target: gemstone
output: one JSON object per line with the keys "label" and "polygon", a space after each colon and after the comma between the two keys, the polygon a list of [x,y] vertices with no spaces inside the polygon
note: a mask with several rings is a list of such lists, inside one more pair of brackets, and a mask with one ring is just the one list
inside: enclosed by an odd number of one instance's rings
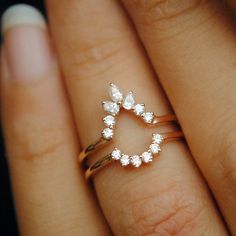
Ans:
{"label": "gemstone", "polygon": [[153,134],[152,137],[153,142],[158,143],[156,144],[161,144],[163,140],[163,136],[159,134]]}
{"label": "gemstone", "polygon": [[112,128],[115,124],[116,122],[115,117],[114,117],[110,115],[106,116],[103,120],[105,125],[108,127]]}
{"label": "gemstone", "polygon": [[144,104],[139,104],[135,105],[133,109],[134,109],[134,113],[139,116],[143,114],[145,110],[145,108]]}
{"label": "gemstone", "polygon": [[135,103],[135,101],[133,93],[130,91],[126,96],[124,100],[122,105],[123,105],[124,108],[128,110],[132,109]]}
{"label": "gemstone", "polygon": [[114,102],[118,103],[122,102],[123,98],[123,95],[119,88],[115,85],[114,84],[110,84],[109,93],[109,94],[111,98]]}
{"label": "gemstone", "polygon": [[160,144],[154,143],[149,146],[151,147],[149,147],[152,154],[156,154],[160,152],[161,150],[160,146],[158,145]]}
{"label": "gemstone", "polygon": [[115,148],[112,152],[111,154],[112,158],[112,159],[117,160],[119,160],[121,157],[121,151],[119,149]]}
{"label": "gemstone", "polygon": [[103,103],[103,107],[106,112],[112,115],[117,115],[119,112],[120,108],[118,104],[114,102],[110,101],[104,101]]}
{"label": "gemstone", "polygon": [[102,131],[102,135],[104,139],[108,140],[112,139],[113,135],[113,130],[110,128],[106,128]]}
{"label": "gemstone", "polygon": [[139,157],[141,156],[135,155],[130,157],[130,161],[133,166],[137,168],[142,164],[142,159]]}
{"label": "gemstone", "polygon": [[146,112],[142,114],[142,116],[145,122],[150,124],[151,123],[153,122],[154,117],[154,113],[152,112]]}
{"label": "gemstone", "polygon": [[120,162],[122,166],[126,166],[129,165],[130,161],[130,159],[128,155],[124,154],[123,153],[120,159]]}
{"label": "gemstone", "polygon": [[151,153],[149,152],[144,152],[141,156],[143,162],[147,163],[152,162],[152,158],[153,158]]}

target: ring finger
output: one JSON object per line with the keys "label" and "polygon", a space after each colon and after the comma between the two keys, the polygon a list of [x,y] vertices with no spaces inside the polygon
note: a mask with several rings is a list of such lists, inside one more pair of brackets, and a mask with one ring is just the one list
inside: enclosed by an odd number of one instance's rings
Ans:
{"label": "ring finger", "polygon": [[[149,65],[138,39],[122,9],[115,1],[101,0],[71,1],[69,6],[66,1],[47,0],[52,31],[66,79],[66,83],[74,111],[82,145],[86,146],[97,137],[103,127],[102,122],[97,121],[103,116],[99,98],[104,99],[107,86],[110,82],[114,82],[124,88],[134,90],[137,95],[137,99],[147,103],[148,108],[159,114],[164,114],[170,112],[170,107],[159,85],[155,82],[153,73]],[[184,143],[169,143],[163,151],[162,156],[158,161],[154,161],[148,168],[141,168],[135,172],[120,168],[113,164],[94,177],[96,191],[103,210],[107,219],[116,235],[137,235],[152,234],[161,235],[182,233],[188,235],[190,231],[195,235],[202,235],[207,229],[208,235],[225,235],[226,231],[201,176],[191,159],[190,153]],[[146,142],[149,131],[139,129],[140,125],[131,116],[127,119],[121,114],[118,126],[116,143],[130,152],[141,151]],[[130,134],[135,138],[135,142],[130,138]]]}

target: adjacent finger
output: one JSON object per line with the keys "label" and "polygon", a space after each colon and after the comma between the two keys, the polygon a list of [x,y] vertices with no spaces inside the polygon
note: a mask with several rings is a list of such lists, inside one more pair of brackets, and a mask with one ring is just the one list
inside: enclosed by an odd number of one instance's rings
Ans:
{"label": "adjacent finger", "polygon": [[70,111],[61,82],[59,71],[50,44],[44,20],[38,11],[31,7],[24,5],[17,5],[7,10],[3,17],[4,45],[1,88],[3,125],[14,196],[20,230],[22,235],[108,235],[108,230],[91,194],[78,167],[76,157],[78,153],[78,143]]}
{"label": "adjacent finger", "polygon": [[[132,89],[137,96],[137,101],[144,102],[148,110],[152,110],[159,114],[165,114],[172,111],[159,86],[153,78],[154,76],[150,68],[136,36],[120,6],[115,1],[103,0],[98,0],[71,1],[69,6],[65,1],[48,0],[49,17],[54,38],[58,51],[75,115],[81,141],[84,146],[98,138],[103,127],[102,120],[103,114],[101,104],[102,99],[107,99],[107,89],[110,81],[116,83],[125,90]],[[115,235],[149,235],[190,234],[201,235],[207,230],[210,235],[225,235],[225,230],[206,187],[192,160],[185,144],[178,142],[166,145],[159,160],[155,160],[149,167],[135,170],[123,169],[118,165],[114,164],[103,170],[94,177],[96,191],[106,217]],[[118,120],[116,135],[116,145],[131,153],[141,152],[149,142],[150,130],[148,130],[132,116],[124,117],[128,114],[121,114]],[[97,159],[109,150],[105,149]]]}
{"label": "adjacent finger", "polygon": [[236,54],[236,35],[234,25],[230,18],[230,13],[224,1],[163,1],[125,0],[123,1],[134,22],[163,85],[179,118],[192,152],[210,186],[233,233],[236,234],[236,183],[235,172],[236,168],[235,153],[236,128],[235,124],[236,114],[236,101],[235,97],[236,85],[236,72],[235,68]]}

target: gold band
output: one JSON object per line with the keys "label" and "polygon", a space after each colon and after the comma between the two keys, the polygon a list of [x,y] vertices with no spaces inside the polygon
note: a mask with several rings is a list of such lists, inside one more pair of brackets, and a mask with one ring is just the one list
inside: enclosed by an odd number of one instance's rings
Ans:
{"label": "gold band", "polygon": [[[109,154],[97,161],[89,167],[86,171],[85,175],[88,180],[94,173],[101,169],[110,163],[114,161],[112,158],[112,153],[109,153]],[[175,132],[170,132],[161,134],[161,135],[163,138],[163,144],[168,142],[178,140],[184,138],[184,136],[183,132],[179,131],[173,131]]]}

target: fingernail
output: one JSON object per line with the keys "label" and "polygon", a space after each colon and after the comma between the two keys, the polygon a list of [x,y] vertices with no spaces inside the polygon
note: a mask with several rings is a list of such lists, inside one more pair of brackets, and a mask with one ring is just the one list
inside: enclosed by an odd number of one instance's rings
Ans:
{"label": "fingernail", "polygon": [[13,80],[20,81],[36,80],[42,78],[42,76],[50,70],[52,63],[52,52],[49,41],[49,37],[46,28],[46,23],[44,18],[38,10],[31,6],[23,4],[19,4],[11,7],[7,9],[3,15],[2,20],[3,48],[3,55],[8,72],[8,77]]}

